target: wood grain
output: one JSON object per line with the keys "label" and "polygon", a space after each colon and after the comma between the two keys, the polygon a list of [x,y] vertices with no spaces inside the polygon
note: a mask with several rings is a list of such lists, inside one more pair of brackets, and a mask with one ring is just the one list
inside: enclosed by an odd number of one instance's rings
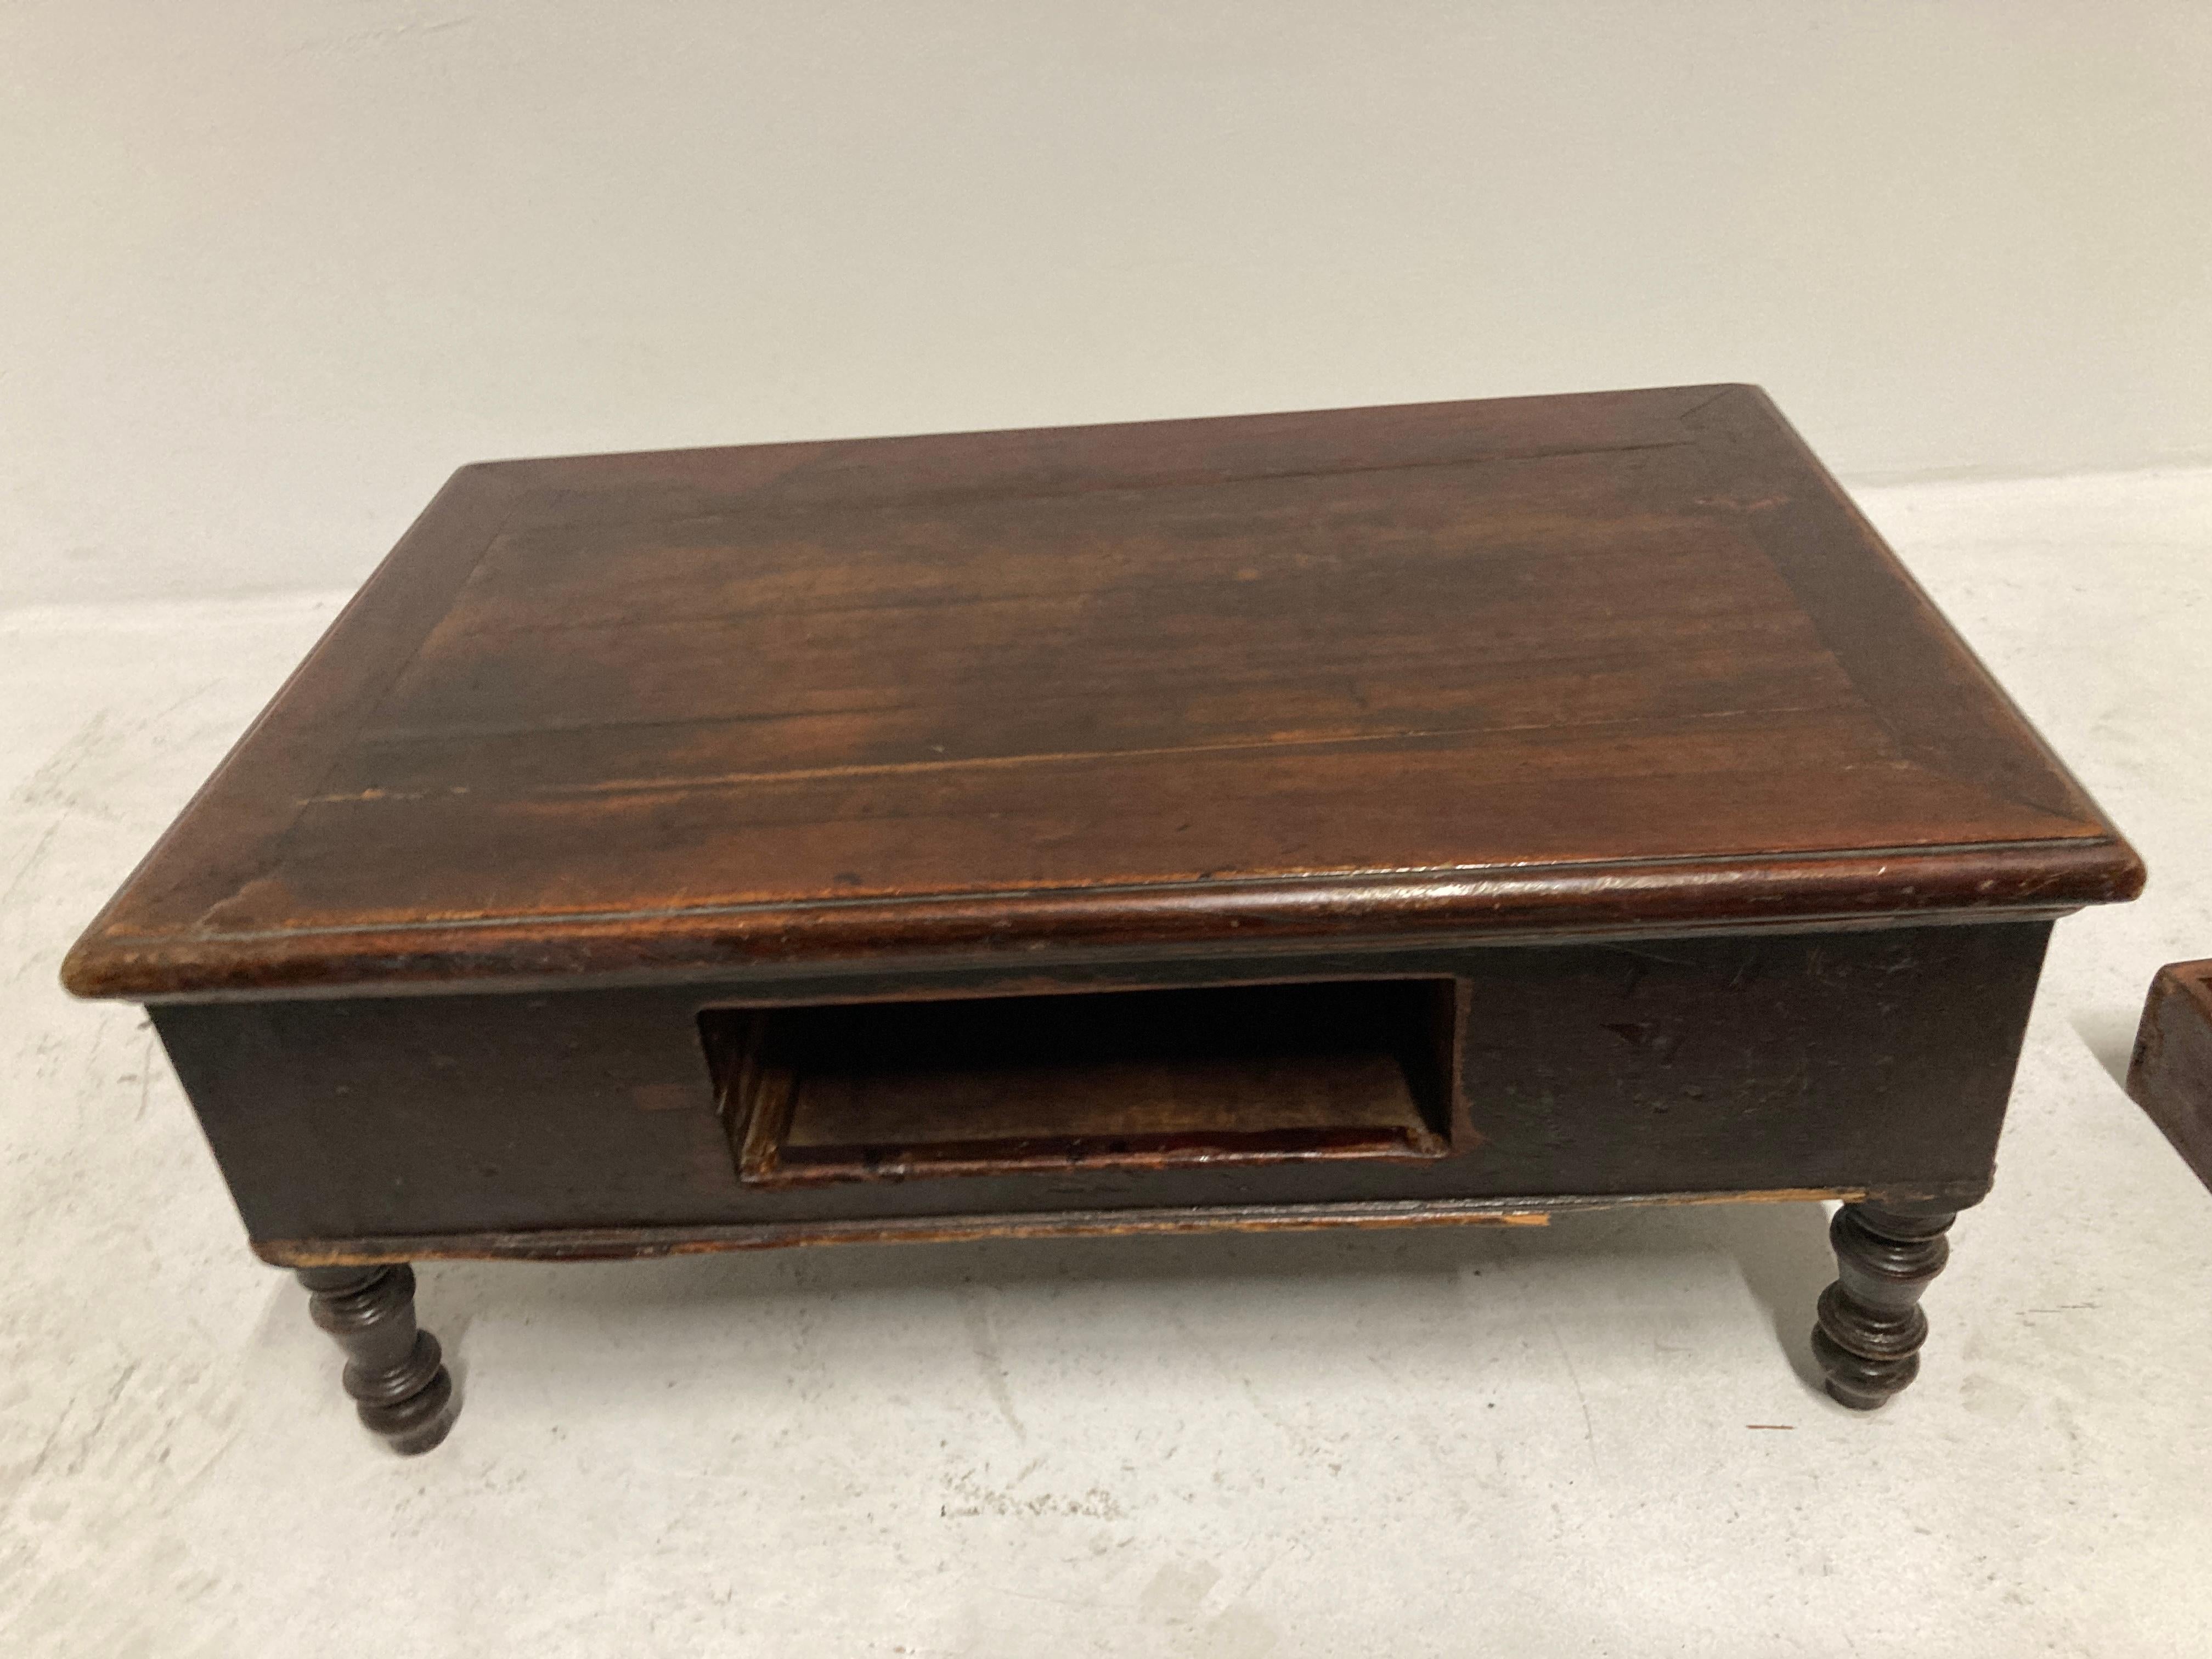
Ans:
{"label": "wood grain", "polygon": [[1542,1227],[1555,1215],[1656,1206],[1857,1200],[1864,1194],[1854,1189],[1790,1188],[1763,1191],[1668,1192],[1529,1200],[1442,1200],[1284,1206],[1239,1206],[1202,1209],[945,1215],[921,1220],[656,1228],[564,1229],[465,1236],[256,1241],[256,1253],[270,1264],[295,1268],[425,1260],[604,1261],[848,1243],[943,1243],[1008,1238],[1129,1237],[1196,1233],[1358,1231],[1464,1225]]}
{"label": "wood grain", "polygon": [[1188,422],[495,464],[459,474],[70,956],[64,976],[79,994],[161,999],[720,973],[1013,952],[1460,936],[2014,909],[2047,915],[2134,893],[2141,866],[1755,389],[1708,387]]}
{"label": "wood grain", "polygon": [[[1871,1407],[1911,1381],[1948,1218],[1984,1194],[2051,918],[2137,890],[2142,868],[1761,393],[1705,388],[495,464],[458,473],[67,958],[71,991],[145,1000],[260,1255],[301,1269],[368,1423],[406,1450],[432,1444],[452,1420],[451,1381],[413,1316],[410,1257],[623,1257],[795,1244],[1477,1223],[1519,1225],[1591,1205],[1842,1197],[1838,1272],[1814,1342],[1837,1398]],[[2137,1067],[2144,1099],[2186,1152],[2204,1147],[2198,996],[2169,971]]]}

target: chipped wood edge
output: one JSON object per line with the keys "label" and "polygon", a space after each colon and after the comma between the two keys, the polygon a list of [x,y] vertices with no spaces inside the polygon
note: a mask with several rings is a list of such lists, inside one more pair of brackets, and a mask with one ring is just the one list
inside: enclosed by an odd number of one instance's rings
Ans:
{"label": "chipped wood edge", "polygon": [[[319,1239],[254,1240],[252,1249],[264,1262],[291,1268],[429,1260],[610,1260],[838,1243],[896,1243],[1289,1231],[1370,1230],[1447,1225],[1544,1226],[1554,1214],[1626,1207],[1751,1202],[1859,1201],[1869,1194],[1864,1188],[1824,1187],[1741,1191],[1135,1210],[1070,1210],[1016,1214],[947,1215],[826,1221],[560,1229]],[[1970,1204],[1980,1194],[1939,1194],[1947,1203]]]}

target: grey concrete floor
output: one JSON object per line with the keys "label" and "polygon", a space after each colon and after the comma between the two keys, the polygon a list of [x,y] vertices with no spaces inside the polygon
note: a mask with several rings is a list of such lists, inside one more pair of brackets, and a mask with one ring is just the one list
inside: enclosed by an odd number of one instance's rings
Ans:
{"label": "grey concrete floor", "polygon": [[416,1656],[733,1652],[798,1655],[2203,1655],[2212,1634],[2212,1204],[2114,1082],[2149,973],[2165,959],[2212,954],[2212,472],[1868,491],[1870,513],[2151,862],[2146,899],[2062,923],[2030,1035],[1993,1198],[1960,1223],[1920,1384],[1878,1417],[1846,1414],[1810,1387],[1804,1333],[1830,1265],[1816,1205],[1584,1215],[1544,1230],[883,1248],[575,1267],[457,1264],[424,1269],[420,1306],[455,1358],[467,1402],[453,1439],[428,1459],[393,1460],[356,1430],[296,1288],[253,1260],[173,1078],[137,1010],[69,1004],[54,985],[64,947],[331,616],[337,596],[0,613],[0,1650],[12,1654]]}

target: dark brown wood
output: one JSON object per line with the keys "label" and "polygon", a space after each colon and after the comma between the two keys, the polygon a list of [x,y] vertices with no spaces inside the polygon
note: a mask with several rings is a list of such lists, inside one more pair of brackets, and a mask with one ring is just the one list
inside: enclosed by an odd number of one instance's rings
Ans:
{"label": "dark brown wood", "polygon": [[2045,913],[2133,894],[2141,868],[1755,388],[1711,387],[1150,424],[501,464],[459,474],[69,958],[64,976],[80,994],[147,998],[739,969],[1251,939],[1402,941],[1410,932],[1682,927],[2027,906]]}
{"label": "dark brown wood", "polygon": [[503,463],[458,474],[68,957],[70,989],[147,1002],[260,1255],[319,1274],[366,1353],[364,1413],[412,1438],[443,1431],[437,1358],[388,1265],[430,1255],[568,1259],[850,1241],[1534,1220],[1586,1205],[1827,1195],[1852,1202],[1821,1341],[1838,1396],[1869,1404],[1910,1376],[1928,1224],[1984,1196],[2051,920],[2138,890],[2142,868],[1755,388],[1708,387],[1190,422]]}
{"label": "dark brown wood", "polygon": [[[907,975],[550,992],[156,1004],[153,1016],[255,1240],[466,1236],[574,1227],[721,1226],[1051,1211],[1496,1199],[1530,1210],[1561,1196],[1802,1188],[1944,1194],[1958,1208],[1985,1192],[2048,926],[2007,923],[1343,955],[1097,965],[1011,984],[991,964],[919,981]],[[1054,989],[1066,995],[1178,982],[1214,989],[1269,976],[1334,982],[1381,973],[1456,981],[1462,1006],[1445,1156],[1411,1159],[1332,1158],[1132,1170],[1094,1166],[776,1188],[740,1179],[699,1016],[735,1004],[803,1010]]]}
{"label": "dark brown wood", "polygon": [[426,1259],[501,1259],[554,1261],[653,1259],[664,1256],[848,1243],[933,1243],[1014,1238],[1117,1237],[1193,1233],[1387,1230],[1460,1225],[1545,1227],[1555,1215],[1601,1210],[1668,1206],[1856,1200],[1863,1193],[1805,1188],[1765,1192],[1650,1193],[1528,1201],[1480,1200],[1273,1206],[1244,1204],[1197,1207],[933,1215],[915,1219],[658,1228],[559,1229],[466,1236],[257,1241],[254,1249],[263,1260],[284,1267]]}
{"label": "dark brown wood", "polygon": [[315,1324],[334,1339],[349,1357],[343,1381],[363,1424],[401,1455],[416,1455],[435,1448],[449,1433],[457,1407],[453,1385],[434,1337],[417,1327],[413,1302],[415,1278],[410,1266],[403,1263],[382,1266],[312,1266],[298,1268],[297,1276],[310,1291],[310,1310]]}
{"label": "dark brown wood", "polygon": [[1449,1150],[1454,984],[1450,980],[1382,979],[1182,990],[841,1005],[795,1010],[710,1010],[701,1018],[741,1182],[768,1185],[1030,1170],[1146,1170],[1315,1158],[1443,1157]]}
{"label": "dark brown wood", "polygon": [[1938,1211],[1911,1212],[1863,1202],[1845,1204],[1833,1218],[1830,1236],[1838,1262],[1838,1278],[1820,1297],[1812,1343],[1830,1395],[1844,1406],[1864,1412],[1877,1409],[1916,1379],[1929,1327],[1918,1300],[1948,1260],[1948,1232],[1955,1216]]}
{"label": "dark brown wood", "polygon": [[2150,988],[2133,1051],[2127,1084],[2129,1093],[2158,1126],[2201,1181],[2212,1188],[2212,959],[2170,963],[2160,969]]}

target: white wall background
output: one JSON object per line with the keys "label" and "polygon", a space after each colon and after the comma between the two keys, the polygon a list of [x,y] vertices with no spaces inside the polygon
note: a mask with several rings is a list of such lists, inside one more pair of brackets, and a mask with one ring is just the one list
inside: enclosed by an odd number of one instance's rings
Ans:
{"label": "white wall background", "polygon": [[553,3],[549,0],[15,0],[0,8],[0,604],[236,592],[357,580],[454,464],[497,455],[1152,416],[1729,379],[1761,380],[1847,477],[2125,468],[2212,455],[2212,11],[2204,0],[1481,4],[1196,0],[1154,3]]}

